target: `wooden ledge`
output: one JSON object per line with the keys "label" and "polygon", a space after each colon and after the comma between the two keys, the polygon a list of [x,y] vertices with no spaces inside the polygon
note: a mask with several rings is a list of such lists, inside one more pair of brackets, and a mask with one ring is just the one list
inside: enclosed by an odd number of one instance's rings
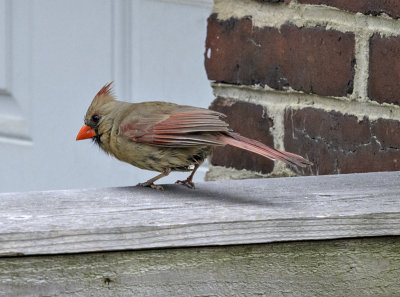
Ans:
{"label": "wooden ledge", "polygon": [[264,179],[199,183],[195,191],[179,185],[166,185],[164,192],[134,187],[36,192],[0,194],[0,256],[73,253],[158,248],[264,243],[282,241],[328,239],[374,236],[400,235],[400,172],[379,173]]}

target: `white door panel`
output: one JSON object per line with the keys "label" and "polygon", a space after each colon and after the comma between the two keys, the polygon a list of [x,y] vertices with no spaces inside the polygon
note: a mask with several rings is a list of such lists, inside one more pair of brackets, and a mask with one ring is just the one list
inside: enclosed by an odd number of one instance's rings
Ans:
{"label": "white door panel", "polygon": [[10,29],[10,18],[9,11],[10,13],[9,5],[8,1],[4,0],[0,0],[0,90],[4,93],[9,84],[10,60]]}
{"label": "white door panel", "polygon": [[[211,8],[211,1],[195,1],[101,0],[70,1],[60,0],[15,1],[0,0],[0,191],[16,191],[132,185],[151,177],[156,173],[137,169],[107,156],[89,141],[76,142],[75,137],[83,122],[83,117],[91,100],[100,87],[108,81],[115,80],[115,90],[118,97],[125,100],[138,101],[162,99],[175,102],[206,107],[213,98],[203,65],[203,57],[206,28],[206,20]],[[172,174],[163,182],[171,182],[187,174]]]}

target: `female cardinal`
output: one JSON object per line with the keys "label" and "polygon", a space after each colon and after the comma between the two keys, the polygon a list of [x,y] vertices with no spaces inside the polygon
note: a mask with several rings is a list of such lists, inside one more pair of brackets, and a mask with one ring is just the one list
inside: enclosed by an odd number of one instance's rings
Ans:
{"label": "female cardinal", "polygon": [[273,160],[278,160],[303,167],[312,163],[298,155],[271,148],[257,141],[246,138],[230,130],[227,123],[221,120],[226,116],[218,112],[206,109],[163,102],[128,103],[115,100],[111,87],[112,83],[108,83],[97,93],[88,109],[84,120],[84,124],[78,134],[76,140],[92,138],[103,150],[120,160],[140,168],[160,172],[158,176],[138,185],[161,190],[164,188],[153,183],[173,171],[192,171],[186,180],[177,182],[194,189],[193,176],[199,166],[212,151],[214,146],[230,145],[253,152]]}

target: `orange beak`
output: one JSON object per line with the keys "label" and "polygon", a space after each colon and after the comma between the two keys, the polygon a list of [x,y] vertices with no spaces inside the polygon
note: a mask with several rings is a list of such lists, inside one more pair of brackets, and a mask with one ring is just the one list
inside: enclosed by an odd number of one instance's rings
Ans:
{"label": "orange beak", "polygon": [[86,125],[83,125],[78,134],[76,138],[76,140],[80,140],[92,138],[92,137],[96,136],[96,134],[95,130],[90,127]]}

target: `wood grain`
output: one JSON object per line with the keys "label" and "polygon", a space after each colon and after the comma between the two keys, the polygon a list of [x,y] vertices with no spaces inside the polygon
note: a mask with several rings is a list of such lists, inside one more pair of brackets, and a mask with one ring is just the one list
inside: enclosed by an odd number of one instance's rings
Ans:
{"label": "wood grain", "polygon": [[266,179],[199,183],[195,191],[179,185],[166,185],[164,192],[134,187],[17,193],[0,194],[0,256],[72,253],[160,248],[242,244],[300,240],[329,239],[353,237],[400,235],[400,172]]}
{"label": "wood grain", "polygon": [[374,238],[276,243],[253,245],[152,250],[64,255],[16,257],[3,258],[0,265],[0,296],[196,296],[322,296],[326,297],[349,296],[359,297],[376,296],[399,296],[400,288],[399,276],[400,264],[400,237],[380,237]]}

